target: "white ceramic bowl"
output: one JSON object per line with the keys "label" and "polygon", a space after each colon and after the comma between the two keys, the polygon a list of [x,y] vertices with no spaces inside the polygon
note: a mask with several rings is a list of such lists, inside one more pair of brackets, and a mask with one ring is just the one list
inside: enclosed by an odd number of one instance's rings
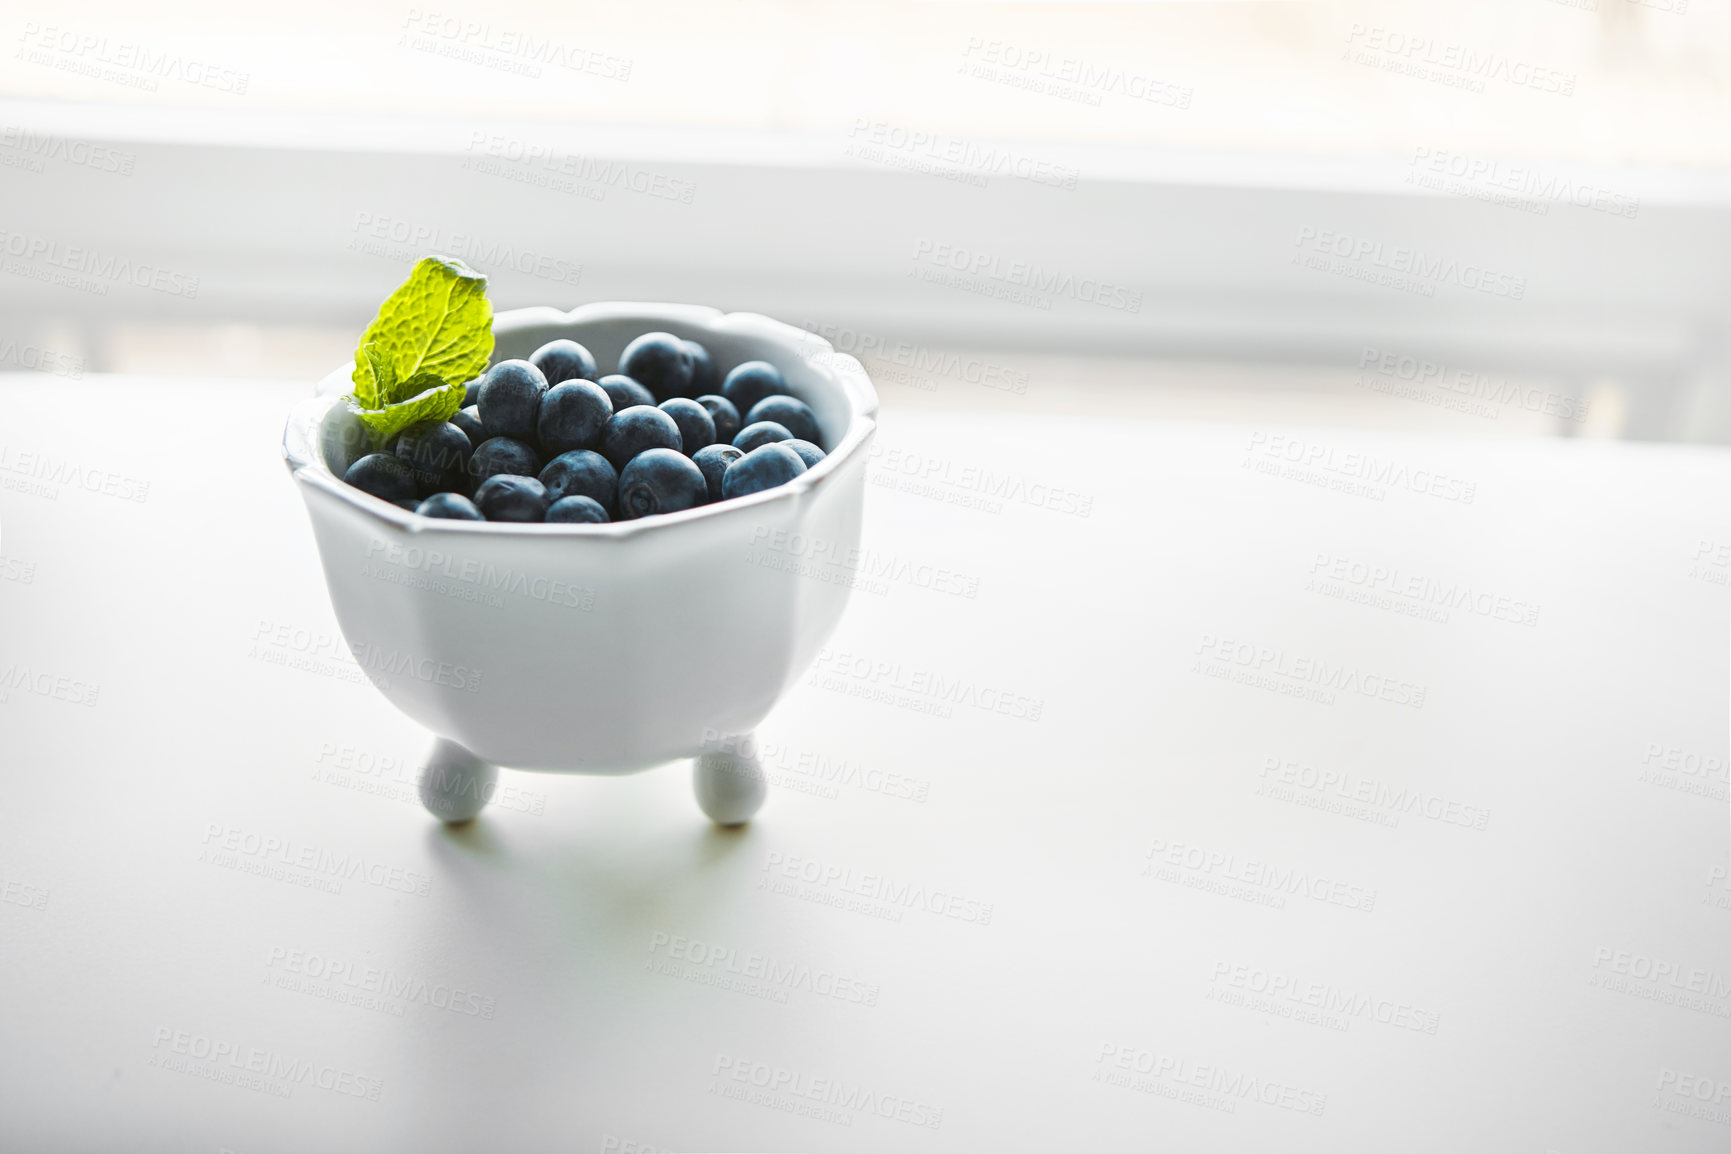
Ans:
{"label": "white ceramic bowl", "polygon": [[796,534],[850,550],[858,544],[868,444],[876,425],[877,395],[861,366],[812,334],[762,316],[680,305],[619,303],[515,310],[495,316],[496,359],[525,356],[547,341],[566,336],[587,346],[607,373],[630,338],[656,329],[704,343],[721,372],[751,358],[772,361],[817,415],[829,456],[806,473],[776,489],[682,512],[604,525],[518,525],[423,518],[344,484],[340,475],[365,450],[358,423],[339,401],[352,367],[332,372],[317,396],[294,407],[285,431],[284,456],[306,502],[339,626],[367,677],[404,713],[482,763],[537,771],[623,774],[712,749],[717,735],[748,734],[806,668],[836,625],[848,597],[848,584],[817,580],[782,566],[774,543]]}

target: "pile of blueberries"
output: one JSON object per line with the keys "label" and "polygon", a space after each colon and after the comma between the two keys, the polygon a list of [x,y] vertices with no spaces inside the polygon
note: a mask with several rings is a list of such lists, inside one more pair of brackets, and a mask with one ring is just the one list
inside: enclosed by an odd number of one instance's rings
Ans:
{"label": "pile of blueberries", "polygon": [[502,360],[468,386],[463,409],[448,421],[426,420],[407,427],[386,450],[362,456],[344,474],[346,483],[427,517],[523,522],[602,523],[682,510],[779,486],[824,459],[820,431],[811,407],[788,393],[781,371],[766,361],[742,362],[722,379],[704,346],[661,331],[636,337],[622,352],[616,374],[597,377],[597,363],[585,346],[568,339],[553,340],[524,360]]}

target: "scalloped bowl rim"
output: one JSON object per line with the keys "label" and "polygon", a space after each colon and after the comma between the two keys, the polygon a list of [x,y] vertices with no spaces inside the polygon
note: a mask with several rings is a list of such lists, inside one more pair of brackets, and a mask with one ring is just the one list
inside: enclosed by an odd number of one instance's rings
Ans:
{"label": "scalloped bowl rim", "polygon": [[[712,307],[651,302],[597,302],[562,311],[545,305],[496,312],[493,324],[496,336],[536,327],[639,318],[642,313],[663,314],[657,319],[699,326],[711,332],[728,329],[793,344],[800,359],[836,383],[848,405],[848,425],[839,442],[817,465],[781,485],[740,498],[731,498],[681,511],[601,524],[480,522],[420,516],[346,483],[327,466],[318,447],[320,429],[328,412],[343,401],[339,394],[318,395],[297,403],[290,412],[284,435],[283,455],[294,479],[322,490],[377,521],[413,533],[441,533],[563,538],[573,536],[618,540],[661,531],[692,521],[796,499],[824,482],[868,440],[876,425],[878,400],[874,386],[856,358],[840,352],[820,335],[751,311],[726,313]],[[326,377],[347,379],[353,367],[352,360]]]}

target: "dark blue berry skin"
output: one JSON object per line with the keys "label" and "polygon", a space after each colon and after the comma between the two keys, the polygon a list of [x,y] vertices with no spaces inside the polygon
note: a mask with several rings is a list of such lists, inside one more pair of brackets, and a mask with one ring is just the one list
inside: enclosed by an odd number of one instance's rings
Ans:
{"label": "dark blue berry skin", "polygon": [[774,422],[788,429],[794,438],[805,440],[817,444],[821,444],[821,434],[814,412],[805,402],[789,395],[780,394],[767,397],[760,401],[747,412],[744,422],[747,426],[764,421]]}
{"label": "dark blue berry skin", "polygon": [[480,420],[477,409],[473,405],[460,410],[450,418],[450,422],[463,431],[473,445],[478,445],[488,437]]}
{"label": "dark blue berry skin", "polygon": [[543,522],[549,504],[545,488],[533,476],[497,475],[482,483],[476,491],[474,503],[488,521],[531,522]]}
{"label": "dark blue berry skin", "polygon": [[574,340],[557,339],[542,346],[529,356],[529,362],[541,370],[549,386],[573,379],[593,380],[597,372],[597,363],[587,348]]}
{"label": "dark blue berry skin", "polygon": [[721,383],[721,376],[710,353],[705,346],[696,341],[686,340],[684,343],[693,360],[693,371],[689,395],[694,396],[717,393]]}
{"label": "dark blue berry skin", "polygon": [[702,473],[693,462],[674,448],[650,448],[634,457],[620,473],[618,503],[621,520],[688,509],[706,503],[708,496],[707,483]]}
{"label": "dark blue berry skin", "polygon": [[438,492],[421,501],[415,511],[420,515],[435,518],[480,521],[486,518],[469,498],[454,492]]}
{"label": "dark blue berry skin", "polygon": [[766,421],[748,425],[737,434],[732,443],[736,447],[748,453],[766,444],[794,439],[793,434],[785,427],[776,422]]}
{"label": "dark blue berry skin", "polygon": [[597,443],[602,429],[613,413],[612,405],[605,391],[591,380],[575,378],[551,387],[542,399],[537,422],[537,434],[542,451],[549,456],[592,447]]}
{"label": "dark blue berry skin", "polygon": [[653,332],[640,335],[629,343],[621,353],[618,371],[647,387],[659,402],[674,397],[689,396],[694,367],[692,354],[681,339],[664,332]]}
{"label": "dark blue berry skin", "polygon": [[405,510],[412,512],[416,512],[420,502],[415,499],[406,499],[392,502]]}
{"label": "dark blue berry skin", "polygon": [[668,414],[652,406],[635,406],[614,414],[602,430],[602,452],[617,469],[623,470],[630,460],[642,452],[652,448],[666,448],[681,452],[682,441],[678,426]]}
{"label": "dark blue berry skin", "polygon": [[611,374],[600,378],[597,383],[608,395],[614,412],[618,413],[627,408],[641,405],[653,407],[656,403],[656,399],[650,391],[632,378],[619,374]]}
{"label": "dark blue berry skin", "polygon": [[682,451],[689,456],[704,446],[717,442],[717,436],[714,423],[707,409],[695,400],[678,396],[662,402],[659,408],[671,418],[680,431]]}
{"label": "dark blue berry skin", "polygon": [[504,436],[527,442],[534,439],[539,406],[547,389],[546,380],[539,369],[525,360],[506,360],[495,365],[483,376],[477,403],[480,418],[488,437]]}
{"label": "dark blue berry skin", "polygon": [[504,437],[493,437],[479,444],[471,455],[469,473],[472,481],[478,485],[497,475],[534,476],[540,469],[539,457],[535,450],[524,442]]}
{"label": "dark blue berry skin", "polygon": [[481,376],[469,381],[465,386],[465,393],[463,403],[463,408],[471,408],[478,404],[480,386],[485,376]]}
{"label": "dark blue berry skin", "polygon": [[712,444],[699,450],[691,457],[706,479],[709,501],[713,502],[722,499],[722,479],[727,467],[744,456],[743,451],[730,445]]}
{"label": "dark blue berry skin", "polygon": [[539,477],[552,501],[556,502],[568,496],[584,496],[594,501],[610,515],[615,507],[617,472],[611,463],[597,452],[578,450],[556,456],[540,473]]}
{"label": "dark blue berry skin", "polygon": [[420,495],[425,496],[462,487],[472,450],[468,437],[456,424],[438,420],[416,422],[404,430],[396,441],[395,455],[409,467],[415,478]]}
{"label": "dark blue berry skin", "polygon": [[414,474],[406,464],[390,453],[376,452],[363,456],[354,462],[344,474],[345,482],[370,494],[392,503],[416,499],[418,495]]}
{"label": "dark blue berry skin", "polygon": [[773,443],[764,445],[746,454],[727,469],[722,479],[722,494],[725,499],[737,498],[779,486],[806,471],[806,466],[797,453],[782,444]]}
{"label": "dark blue berry skin", "polygon": [[753,406],[766,397],[787,393],[786,381],[779,369],[766,361],[748,361],[736,366],[727,374],[720,393],[734,404],[739,413],[747,415]]}
{"label": "dark blue berry skin", "polygon": [[780,443],[791,449],[800,456],[808,469],[814,466],[825,458],[825,452],[816,445],[806,440],[796,438]]}
{"label": "dark blue berry skin", "polygon": [[554,502],[548,508],[544,520],[549,523],[606,523],[610,521],[608,513],[599,503],[585,496],[575,495],[562,498]]}
{"label": "dark blue berry skin", "polygon": [[715,441],[725,444],[730,444],[742,426],[739,412],[732,402],[717,394],[705,394],[696,398],[698,403],[708,411],[715,427]]}

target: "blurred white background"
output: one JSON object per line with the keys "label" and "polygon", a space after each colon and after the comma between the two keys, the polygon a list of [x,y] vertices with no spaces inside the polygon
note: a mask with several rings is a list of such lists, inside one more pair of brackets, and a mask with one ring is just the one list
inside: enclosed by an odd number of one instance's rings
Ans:
{"label": "blurred white background", "polygon": [[0,120],[0,368],[314,379],[345,358],[371,310],[423,251],[453,252],[490,273],[501,306],[610,298],[688,300],[772,313],[864,354],[890,403],[1073,409],[1517,433],[1731,441],[1731,6],[1721,0],[1507,0],[1473,3],[506,3],[422,5],[312,1],[288,9],[208,3],[10,5]]}

